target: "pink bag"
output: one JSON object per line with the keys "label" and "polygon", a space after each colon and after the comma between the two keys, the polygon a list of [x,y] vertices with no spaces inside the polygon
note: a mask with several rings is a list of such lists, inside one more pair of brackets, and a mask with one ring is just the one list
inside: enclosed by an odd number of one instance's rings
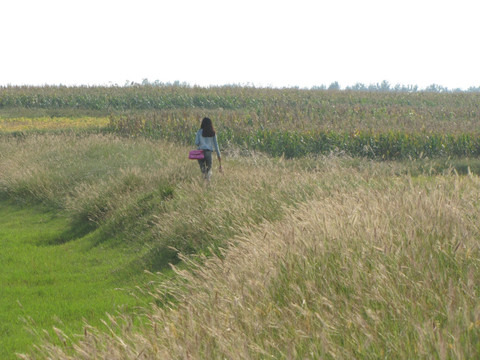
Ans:
{"label": "pink bag", "polygon": [[189,153],[189,159],[195,160],[204,159],[204,155],[203,150],[191,150]]}

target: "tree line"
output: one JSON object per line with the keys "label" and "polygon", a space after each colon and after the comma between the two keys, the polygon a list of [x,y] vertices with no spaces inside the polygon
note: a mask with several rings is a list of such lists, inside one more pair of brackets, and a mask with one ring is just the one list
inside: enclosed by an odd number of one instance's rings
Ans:
{"label": "tree line", "polygon": [[[418,85],[406,85],[398,84],[392,85],[386,79],[380,83],[366,84],[358,82],[351,86],[346,86],[343,90],[352,91],[379,92],[406,92],[410,93],[419,92],[447,93],[466,92],[480,92],[480,86],[472,86],[465,90],[460,88],[451,89],[438,84],[432,84],[421,90]],[[175,81],[173,82],[163,82],[156,80],[152,82],[147,79],[143,79],[141,83],[126,81],[125,86],[131,86],[146,85],[162,87],[193,87],[186,82]],[[324,84],[310,87],[310,90],[335,90],[339,91],[343,89],[337,80],[328,86]],[[219,87],[256,87],[252,84],[248,83],[249,84],[227,84]],[[297,86],[292,88],[301,88]]]}

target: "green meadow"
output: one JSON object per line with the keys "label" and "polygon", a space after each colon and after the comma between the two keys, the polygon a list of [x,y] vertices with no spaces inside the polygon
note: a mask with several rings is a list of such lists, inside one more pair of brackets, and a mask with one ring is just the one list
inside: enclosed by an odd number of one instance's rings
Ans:
{"label": "green meadow", "polygon": [[0,355],[2,359],[14,358],[13,353],[27,351],[38,338],[37,332],[47,329],[54,337],[53,326],[61,329],[67,333],[80,332],[87,321],[91,324],[101,325],[100,320],[108,313],[112,314],[126,310],[134,312],[144,303],[140,293],[135,289],[136,281],[141,284],[142,276],[138,274],[123,274],[125,266],[135,253],[133,249],[120,249],[96,245],[89,236],[75,236],[72,231],[65,217],[56,212],[41,207],[20,205],[7,201],[0,201],[0,238],[2,250],[0,256],[0,281],[2,285],[0,301],[1,315],[0,339],[1,337]]}
{"label": "green meadow", "polygon": [[[0,89],[0,258],[0,357],[31,359],[340,359],[416,358],[425,359],[471,359],[480,357],[480,186],[479,93],[419,93],[240,88],[236,87],[147,86],[117,87],[8,87]],[[203,182],[197,163],[186,158],[202,116],[211,116],[218,132],[224,172],[219,174],[215,161],[212,182]]]}

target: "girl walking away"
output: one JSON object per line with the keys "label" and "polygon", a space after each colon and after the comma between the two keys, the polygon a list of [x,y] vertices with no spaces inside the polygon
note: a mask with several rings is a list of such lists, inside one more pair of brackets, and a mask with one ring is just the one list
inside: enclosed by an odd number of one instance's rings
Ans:
{"label": "girl walking away", "polygon": [[201,127],[196,134],[195,144],[199,150],[203,150],[204,154],[204,158],[198,160],[199,165],[202,173],[205,179],[209,181],[211,176],[212,170],[212,153],[215,149],[219,163],[219,171],[222,172],[221,157],[220,151],[218,145],[216,133],[213,126],[211,119],[207,117],[202,119]]}

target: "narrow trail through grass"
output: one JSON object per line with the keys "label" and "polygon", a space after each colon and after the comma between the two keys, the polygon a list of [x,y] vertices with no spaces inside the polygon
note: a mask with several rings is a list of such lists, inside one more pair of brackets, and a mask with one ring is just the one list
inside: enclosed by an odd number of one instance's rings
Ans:
{"label": "narrow trail through grass", "polygon": [[0,200],[0,359],[15,359],[15,354],[27,351],[36,340],[36,336],[28,331],[29,328],[51,330],[55,326],[68,333],[81,333],[84,322],[101,325],[100,319],[105,318],[107,313],[113,313],[122,309],[133,313],[138,305],[144,305],[141,298],[132,295],[136,284],[142,283],[141,274],[128,274],[128,271],[120,271],[134,255],[134,251],[128,248],[93,246],[90,235],[72,239],[71,229],[66,218],[38,206],[21,207],[10,202]]}

